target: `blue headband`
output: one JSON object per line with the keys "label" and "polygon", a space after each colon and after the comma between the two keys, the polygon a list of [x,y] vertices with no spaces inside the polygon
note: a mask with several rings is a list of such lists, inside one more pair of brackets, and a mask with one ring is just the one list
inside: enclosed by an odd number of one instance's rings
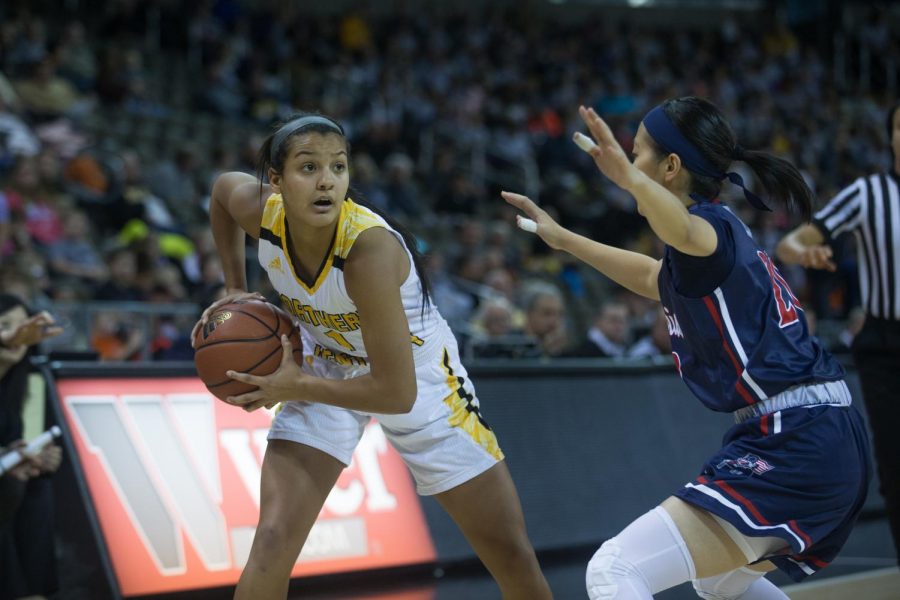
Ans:
{"label": "blue headband", "polygon": [[740,174],[733,172],[722,172],[715,168],[701,153],[694,145],[689,142],[672,122],[665,113],[661,104],[652,109],[643,119],[643,123],[647,131],[663,152],[678,154],[684,166],[689,172],[721,181],[727,179],[743,189],[745,198],[756,208],[760,210],[771,211],[769,207],[757,196],[747,189]]}
{"label": "blue headband", "polygon": [[291,135],[303,128],[312,125],[319,125],[327,127],[342,136],[344,135],[343,129],[335,122],[328,118],[316,115],[310,115],[297,118],[281,126],[273,136],[270,152],[270,160],[273,165],[280,148],[286,139]]}

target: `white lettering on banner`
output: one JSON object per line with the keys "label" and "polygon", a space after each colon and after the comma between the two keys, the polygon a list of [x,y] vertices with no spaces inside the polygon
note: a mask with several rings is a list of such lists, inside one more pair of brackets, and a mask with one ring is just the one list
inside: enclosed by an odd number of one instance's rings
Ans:
{"label": "white lettering on banner", "polygon": [[[210,485],[208,467],[216,464],[217,442],[233,465],[241,482],[258,508],[262,457],[266,446],[267,428],[228,428],[217,431],[212,409],[197,405],[201,395],[168,394],[112,395],[94,396],[69,395],[62,399],[70,408],[83,438],[100,459],[107,476],[116,490],[132,524],[162,574],[185,573],[186,563],[180,541],[183,534],[194,544],[209,571],[244,565],[253,528],[228,526],[221,512],[221,472],[215,474],[217,481]],[[305,561],[367,555],[368,547],[365,517],[353,515],[363,508],[370,512],[392,511],[398,507],[397,497],[389,490],[378,458],[389,450],[385,435],[376,422],[366,427],[342,486],[335,486],[326,500],[321,517],[312,530],[299,560]],[[191,439],[187,442],[185,407],[202,417],[190,422]]]}
{"label": "white lettering on banner", "polygon": [[260,490],[261,466],[250,444],[250,437],[246,429],[224,429],[219,431],[219,440],[232,462],[246,490],[253,500],[258,509],[260,505]]}
{"label": "white lettering on banner", "polygon": [[[357,479],[353,479],[345,488],[335,485],[330,492],[324,503],[323,512],[327,511],[339,516],[343,516],[350,515],[357,511],[361,506],[365,496],[365,490],[363,484]],[[352,460],[350,467],[354,466]]]}
{"label": "white lettering on banner", "polygon": [[[355,451],[350,467],[357,466],[362,480],[353,479],[344,489],[337,485],[330,492],[325,502],[323,510],[338,516],[345,516],[357,513],[365,499],[368,511],[379,512],[394,510],[397,506],[397,499],[387,488],[378,457],[388,451],[387,440],[381,428],[377,424],[367,428]],[[261,474],[261,467],[250,445],[251,435],[260,452],[264,452],[267,429],[255,429],[250,435],[246,429],[224,429],[219,431],[219,440],[235,467],[246,489],[258,508],[260,501],[259,482]]]}
{"label": "white lettering on banner", "polygon": [[368,552],[368,541],[366,530],[365,520],[359,517],[332,519],[316,522],[310,532],[306,542],[296,562],[299,563],[340,557],[365,556]]}
{"label": "white lettering on banner", "polygon": [[377,455],[387,452],[387,440],[380,426],[376,424],[367,428],[354,453],[350,468],[357,466],[362,480],[354,479],[346,488],[334,487],[326,500],[324,508],[338,516],[351,515],[358,511],[368,491],[366,507],[370,512],[380,512],[396,509],[398,499],[387,490]]}
{"label": "white lettering on banner", "polygon": [[388,449],[386,436],[380,426],[369,428],[358,444],[354,457],[358,462],[364,485],[368,492],[367,509],[372,512],[390,511],[396,509],[398,503],[396,496],[390,493],[386,485],[378,458],[378,454],[384,454]]}

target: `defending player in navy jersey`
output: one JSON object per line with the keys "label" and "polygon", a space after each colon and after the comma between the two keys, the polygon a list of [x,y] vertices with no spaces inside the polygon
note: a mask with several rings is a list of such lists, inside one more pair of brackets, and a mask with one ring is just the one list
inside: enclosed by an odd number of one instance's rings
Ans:
{"label": "defending player in navy jersey", "polygon": [[728,208],[716,201],[724,178],[743,188],[746,199],[761,210],[769,210],[762,200],[745,188],[739,174],[726,172],[734,160],[744,161],[755,173],[770,197],[799,208],[809,218],[812,194],[794,166],[767,153],[742,149],[718,108],[703,99],[688,97],[665,102],[647,113],[634,138],[632,164],[605,123],[592,109],[579,109],[597,144],[576,133],[576,139],[610,180],[634,196],[639,211],[666,246],[662,260],[595,242],[562,228],[528,198],[504,191],[503,198],[536,222],[536,232],[548,245],[571,253],[634,292],[661,301],[667,318],[676,367],[689,388],[709,409],[734,413],[736,424],[725,433],[723,447],[708,460],[697,477],[601,546],[587,566],[586,583],[591,599],[642,599],[691,579],[700,598],[759,600],[788,597],[762,575],[777,567],[799,581],[832,561],[846,540],[865,499],[870,470],[867,435],[843,379],[843,369],[809,333],[802,308],[768,256],[754,242],[748,229]]}

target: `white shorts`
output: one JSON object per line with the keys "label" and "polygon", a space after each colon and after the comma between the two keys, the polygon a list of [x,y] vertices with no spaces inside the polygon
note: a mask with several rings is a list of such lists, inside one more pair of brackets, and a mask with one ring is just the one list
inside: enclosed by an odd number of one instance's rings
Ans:
{"label": "white shorts", "polygon": [[[385,435],[410,469],[420,495],[433,495],[447,491],[488,470],[504,458],[493,432],[482,419],[473,387],[458,358],[455,346],[445,349],[441,360],[429,361],[436,364],[417,365],[418,396],[411,413],[395,415],[377,414],[350,410],[323,404],[303,402],[285,402],[273,422],[267,438],[292,441],[317,448],[349,466],[355,448],[370,418],[376,418]],[[364,373],[349,371],[323,359],[305,356],[304,370],[316,376],[337,379],[359,376]]]}

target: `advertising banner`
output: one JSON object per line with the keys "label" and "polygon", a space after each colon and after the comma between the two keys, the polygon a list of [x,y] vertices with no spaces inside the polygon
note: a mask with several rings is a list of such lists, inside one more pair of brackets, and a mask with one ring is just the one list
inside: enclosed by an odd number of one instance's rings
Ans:
{"label": "advertising banner", "polygon": [[[268,429],[274,413],[263,409],[249,414],[214,398],[197,378],[124,378],[116,379],[63,379],[56,381],[60,403],[76,449],[121,592],[130,596],[236,584],[249,553],[259,514],[260,473]],[[432,562],[436,553],[409,472],[376,423],[370,422],[349,466],[328,497],[292,572],[295,577]]]}

